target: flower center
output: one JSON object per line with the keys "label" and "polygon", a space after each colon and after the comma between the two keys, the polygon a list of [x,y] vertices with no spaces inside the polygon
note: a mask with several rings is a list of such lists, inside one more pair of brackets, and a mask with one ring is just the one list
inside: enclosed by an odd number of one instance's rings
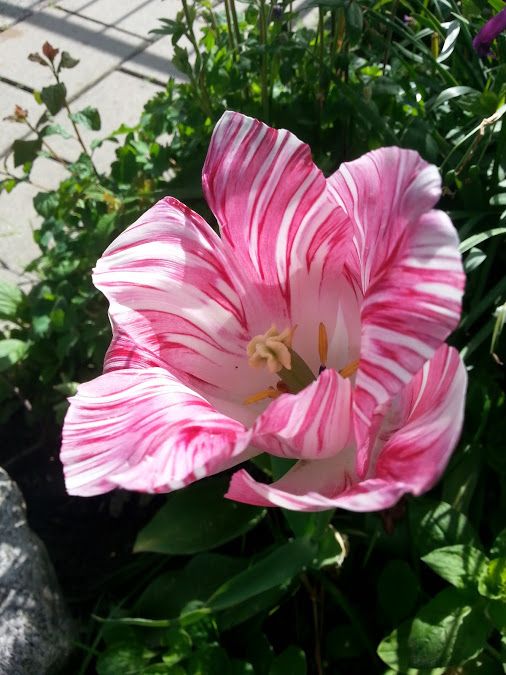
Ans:
{"label": "flower center", "polygon": [[[247,404],[256,403],[266,399],[274,399],[285,393],[297,394],[317,379],[307,364],[297,352],[292,349],[292,341],[297,325],[279,332],[273,323],[266,333],[253,337],[247,346],[248,361],[250,366],[256,368],[267,367],[271,374],[275,374],[280,378],[275,387],[271,386],[250,396],[243,402]],[[328,348],[328,337],[325,325],[321,322],[318,329],[318,349],[320,361],[319,374],[327,368]],[[354,360],[339,371],[340,375],[345,378],[352,376],[358,368],[359,360]]]}

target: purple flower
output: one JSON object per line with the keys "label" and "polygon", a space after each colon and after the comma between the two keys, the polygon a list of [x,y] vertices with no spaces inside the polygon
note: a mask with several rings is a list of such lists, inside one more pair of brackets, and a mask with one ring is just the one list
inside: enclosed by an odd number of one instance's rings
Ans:
{"label": "purple flower", "polygon": [[506,29],[506,7],[486,23],[473,40],[473,47],[477,53],[482,58],[487,57],[490,53],[490,44],[498,35]]}

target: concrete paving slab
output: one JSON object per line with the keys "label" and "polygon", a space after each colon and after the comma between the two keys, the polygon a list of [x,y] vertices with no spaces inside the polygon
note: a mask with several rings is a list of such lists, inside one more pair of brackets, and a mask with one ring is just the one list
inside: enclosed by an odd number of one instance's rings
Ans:
{"label": "concrete paving slab", "polygon": [[[79,129],[84,142],[89,149],[93,140],[103,138],[115,130],[123,123],[127,125],[133,125],[137,123],[146,102],[159,91],[161,87],[119,71],[114,71],[77,99],[71,105],[71,111],[76,112],[88,106],[95,107],[99,110],[102,124],[100,131],[95,132],[79,126]],[[76,140],[54,136],[47,139],[54,151],[59,155],[71,161],[76,160],[83,150]],[[107,171],[115,157],[116,143],[107,142],[93,152],[93,159],[99,171]],[[60,112],[55,120],[70,133],[73,133],[72,127],[64,112]]]}
{"label": "concrete paving slab", "polygon": [[0,1],[0,31],[4,30],[14,23],[29,15],[31,9],[40,4],[40,0],[15,0],[15,2],[10,1]]}
{"label": "concrete paving slab", "polygon": [[8,271],[14,274],[21,274],[27,264],[40,255],[40,251],[33,240],[33,230],[40,225],[40,218],[33,208],[33,198],[38,191],[35,187],[25,183],[18,186],[9,194],[2,193],[0,209],[0,270],[5,274],[0,274],[0,278],[9,279]]}
{"label": "concrete paving slab", "polygon": [[61,50],[66,50],[75,58],[79,58],[80,62],[77,67],[64,71],[63,77],[70,99],[99,80],[138,50],[147,44],[143,39],[128,34],[52,7],[47,7],[32,14],[20,23],[14,25],[0,34],[0,76],[28,87],[39,89],[54,82],[48,69],[26,59],[29,53],[40,49],[46,40]]}
{"label": "concrete paving slab", "polygon": [[158,17],[173,18],[182,6],[179,0],[173,0],[167,3],[167,0],[121,0],[121,2],[108,0],[59,0],[56,7],[76,13],[83,17],[91,19],[146,38],[154,39],[153,35],[149,30],[158,27]]}
{"label": "concrete paving slab", "polygon": [[[165,36],[160,39],[147,47],[147,48],[131,57],[122,64],[121,69],[126,72],[129,71],[145,78],[160,82],[166,83],[168,79],[172,77],[177,81],[187,81],[187,77],[177,70],[171,60],[174,52],[170,36]],[[183,41],[182,39],[179,46],[183,46]],[[190,44],[185,46],[190,49]]]}
{"label": "concrete paving slab", "polygon": [[29,131],[25,124],[6,121],[4,118],[13,114],[16,105],[19,105],[28,111],[30,121],[35,123],[43,112],[43,108],[39,106],[32,95],[26,91],[0,81],[0,157],[6,153],[12,145],[13,141],[26,135]]}

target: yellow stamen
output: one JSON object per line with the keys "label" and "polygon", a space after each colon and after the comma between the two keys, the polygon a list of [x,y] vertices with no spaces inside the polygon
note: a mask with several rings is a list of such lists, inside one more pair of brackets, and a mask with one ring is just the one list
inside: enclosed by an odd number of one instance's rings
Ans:
{"label": "yellow stamen", "polygon": [[319,327],[318,345],[319,355],[321,365],[326,366],[327,359],[328,353],[328,340],[327,331],[324,323],[320,322]]}
{"label": "yellow stamen", "polygon": [[256,393],[251,395],[244,400],[244,404],[248,405],[262,401],[266,399],[275,399],[282,393],[278,391],[273,387],[269,387],[269,388]]}
{"label": "yellow stamen", "polygon": [[267,367],[271,373],[276,373],[283,369],[291,370],[291,355],[290,351],[292,343],[293,334],[296,327],[288,328],[279,333],[274,323],[265,334],[254,336],[247,346],[247,352],[249,365],[256,368],[263,367]]}
{"label": "yellow stamen", "polygon": [[359,366],[359,361],[358,359],[351,362],[339,371],[339,373],[343,378],[347,378],[355,374]]}

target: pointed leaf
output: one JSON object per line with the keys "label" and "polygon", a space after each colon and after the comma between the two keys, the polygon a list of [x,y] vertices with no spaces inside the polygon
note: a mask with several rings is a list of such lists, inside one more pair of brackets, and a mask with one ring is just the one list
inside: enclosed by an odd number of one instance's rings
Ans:
{"label": "pointed leaf", "polygon": [[95,108],[89,106],[71,115],[71,119],[78,124],[86,128],[91,130],[96,131],[100,130],[101,126],[101,121],[99,111]]}
{"label": "pointed leaf", "polygon": [[0,341],[0,372],[3,372],[22,359],[27,352],[29,347],[28,343],[22,341],[18,339],[4,339]]}
{"label": "pointed leaf", "polygon": [[426,669],[453,666],[459,666],[476,655],[482,650],[492,628],[480,610],[469,605],[467,596],[457,589],[449,588],[443,591],[421,609],[415,618],[405,622],[382,641],[378,649],[378,654],[385,663],[396,670],[404,673],[410,668]]}
{"label": "pointed leaf", "polygon": [[20,305],[23,299],[23,293],[15,286],[3,281],[0,281],[0,317],[6,319],[15,319]]}
{"label": "pointed leaf", "polygon": [[227,488],[227,480],[221,477],[197,483],[170,495],[165,506],[158,512],[152,520],[139,534],[133,551],[150,551],[175,555],[195,553],[215,548],[249,531],[265,516],[265,511],[226,500],[223,496]]}
{"label": "pointed leaf", "polygon": [[422,557],[423,561],[440,576],[456,587],[464,589],[476,589],[478,582],[478,578],[489,562],[483,552],[471,546],[459,545],[454,545],[441,548],[435,550]]}
{"label": "pointed leaf", "polygon": [[217,611],[236,605],[270,589],[278,587],[289,583],[300,571],[311,563],[316,553],[314,545],[305,539],[298,539],[277,548],[243,572],[231,579],[218,589],[209,600],[207,604],[212,610]]}
{"label": "pointed leaf", "polygon": [[40,96],[42,101],[46,106],[51,115],[56,115],[64,106],[66,98],[66,88],[63,82],[43,88],[41,91]]}
{"label": "pointed leaf", "polygon": [[42,146],[41,139],[29,140],[19,140],[19,139],[13,142],[14,164],[15,167],[23,165],[28,162],[32,162],[37,156]]}

